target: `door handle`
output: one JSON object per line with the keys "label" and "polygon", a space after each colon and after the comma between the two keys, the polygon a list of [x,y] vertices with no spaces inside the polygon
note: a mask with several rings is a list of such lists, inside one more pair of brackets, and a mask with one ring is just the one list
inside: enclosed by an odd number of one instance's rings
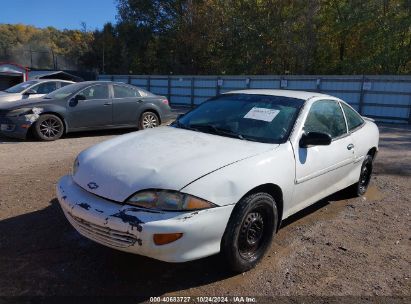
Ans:
{"label": "door handle", "polygon": [[112,105],[112,102],[107,102],[103,104],[105,105],[104,106]]}
{"label": "door handle", "polygon": [[353,144],[349,144],[347,147],[348,150],[352,150],[354,147],[354,145]]}
{"label": "door handle", "polygon": [[144,101],[140,99],[141,100],[137,100],[138,103],[142,103]]}

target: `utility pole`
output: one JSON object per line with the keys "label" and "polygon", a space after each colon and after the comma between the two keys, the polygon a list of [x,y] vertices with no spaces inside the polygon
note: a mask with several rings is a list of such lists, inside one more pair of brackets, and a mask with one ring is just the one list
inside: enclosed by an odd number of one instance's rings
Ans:
{"label": "utility pole", "polygon": [[33,54],[32,56],[33,53],[31,49],[31,46],[29,52],[30,50],[30,68],[33,68]]}
{"label": "utility pole", "polygon": [[53,50],[51,49],[53,64],[53,69],[56,70],[55,55]]}
{"label": "utility pole", "polygon": [[103,60],[102,65],[102,74],[105,74],[105,34],[103,37],[103,51],[102,62]]}

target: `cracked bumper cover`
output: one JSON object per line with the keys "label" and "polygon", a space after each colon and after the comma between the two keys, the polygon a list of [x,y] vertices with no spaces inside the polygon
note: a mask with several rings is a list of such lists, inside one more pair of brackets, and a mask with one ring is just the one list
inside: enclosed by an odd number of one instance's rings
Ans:
{"label": "cracked bumper cover", "polygon": [[[76,230],[84,236],[103,245],[116,249],[149,257],[168,262],[183,262],[198,259],[218,253],[220,249],[220,243],[234,205],[208,209],[194,212],[178,212],[150,211],[146,209],[140,209],[133,206],[119,204],[94,195],[83,189],[74,182],[71,176],[67,175],[61,178],[57,185],[57,196],[66,217]],[[159,233],[183,233],[183,237],[169,244],[157,246],[153,241],[153,235]]]}
{"label": "cracked bumper cover", "polygon": [[21,127],[24,125],[31,125],[32,123],[21,117],[17,117],[7,118],[4,117],[0,118],[0,133],[8,137],[18,138],[21,139],[25,139],[28,131],[28,127]]}

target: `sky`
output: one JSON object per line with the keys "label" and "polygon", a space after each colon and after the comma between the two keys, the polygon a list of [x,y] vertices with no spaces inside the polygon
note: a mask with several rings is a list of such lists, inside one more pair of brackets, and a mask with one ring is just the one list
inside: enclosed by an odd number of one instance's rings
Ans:
{"label": "sky", "polygon": [[31,25],[42,28],[50,26],[60,29],[82,29],[81,23],[85,21],[88,32],[97,28],[101,29],[106,22],[115,22],[115,17],[117,12],[115,0],[0,0],[0,23],[5,23],[14,24],[21,23],[27,25]]}

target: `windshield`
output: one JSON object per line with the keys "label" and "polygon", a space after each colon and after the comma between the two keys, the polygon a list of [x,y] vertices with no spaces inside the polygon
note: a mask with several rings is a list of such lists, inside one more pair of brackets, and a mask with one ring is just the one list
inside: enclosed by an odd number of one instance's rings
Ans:
{"label": "windshield", "polygon": [[285,141],[288,137],[294,123],[301,108],[305,100],[286,97],[266,95],[246,94],[226,94],[214,98],[202,104],[182,117],[172,125],[176,127],[241,139],[269,143],[280,143]]}
{"label": "windshield", "polygon": [[21,83],[11,87],[5,90],[5,92],[10,93],[20,93],[29,87],[39,82],[35,81],[27,81],[22,83]]}
{"label": "windshield", "polygon": [[67,97],[76,92],[84,86],[81,84],[70,84],[72,85],[67,85],[61,88],[50,93],[43,98],[47,99],[62,99]]}

